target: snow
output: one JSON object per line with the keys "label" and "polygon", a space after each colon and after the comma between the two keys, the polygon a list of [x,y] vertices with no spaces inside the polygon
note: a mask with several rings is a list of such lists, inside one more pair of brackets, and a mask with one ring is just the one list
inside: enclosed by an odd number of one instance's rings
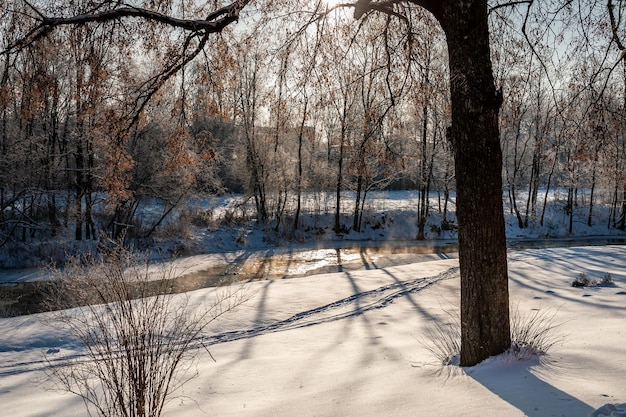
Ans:
{"label": "snow", "polygon": [[626,416],[626,404],[617,405],[613,404],[606,404],[593,412],[589,417],[622,417]]}
{"label": "snow", "polygon": [[[294,237],[299,243],[285,242],[252,224],[195,229],[188,239],[158,241],[163,249],[192,255],[175,260],[175,271],[180,274],[203,274],[217,267],[245,261],[256,267],[271,265],[270,278],[246,283],[253,299],[213,324],[204,338],[217,362],[202,351],[197,374],[165,409],[166,416],[398,416],[479,417],[626,416],[626,248],[622,246],[588,246],[509,250],[510,304],[522,313],[542,312],[553,313],[559,338],[548,354],[521,361],[510,355],[491,358],[471,368],[441,365],[424,344],[432,323],[458,313],[459,295],[458,261],[454,253],[419,254],[393,250],[381,255],[348,247],[444,246],[454,244],[455,232],[435,233],[441,217],[435,210],[427,227],[427,242],[415,242],[415,195],[408,192],[369,193],[364,216],[364,231],[338,237],[328,231],[333,219],[317,216],[312,208],[304,210],[302,228],[310,231]],[[61,364],[67,356],[84,355],[81,347],[61,331],[50,326],[49,313],[0,319],[0,416],[85,416],[84,406],[80,398],[53,390],[53,382],[46,378],[44,354]],[[623,232],[607,228],[607,207],[596,206],[593,226],[587,226],[583,208],[574,220],[574,234],[568,234],[568,221],[557,192],[551,193],[544,227],[532,222],[528,229],[518,229],[517,219],[506,210],[507,235],[511,244],[548,237],[547,245],[573,246],[584,235],[583,245],[606,243],[608,234],[623,239]],[[45,273],[37,269],[0,271],[0,282],[30,281],[45,278]],[[581,273],[598,282],[609,272],[614,285],[572,288],[572,281]],[[213,207],[215,218],[234,204],[231,199],[196,200],[199,208]],[[187,293],[198,307],[214,298],[224,288],[208,288]],[[450,219],[454,219],[454,199],[449,205]],[[436,193],[430,203],[437,206]]]}
{"label": "snow", "polygon": [[[554,311],[560,338],[547,354],[523,362],[505,354],[469,368],[440,365],[421,342],[429,324],[457,309],[459,294],[458,261],[454,259],[433,260],[373,269],[360,269],[293,278],[252,281],[246,285],[254,298],[214,324],[205,336],[216,362],[202,351],[198,365],[198,377],[186,384],[180,396],[168,405],[164,414],[170,416],[412,416],[528,416],[535,417],[624,415],[626,396],[626,357],[624,345],[626,329],[626,248],[619,246],[598,246],[511,251],[509,255],[511,303],[522,312]],[[86,413],[79,398],[54,391],[44,371],[43,353],[50,352],[60,363],[65,355],[82,355],[81,348],[60,331],[47,326],[48,313],[0,320],[0,402],[3,416],[82,416]],[[595,280],[610,272],[615,286],[575,288],[570,284],[581,271]],[[191,301],[200,306],[222,289],[210,288],[190,292]],[[188,261],[201,269],[199,257]]]}

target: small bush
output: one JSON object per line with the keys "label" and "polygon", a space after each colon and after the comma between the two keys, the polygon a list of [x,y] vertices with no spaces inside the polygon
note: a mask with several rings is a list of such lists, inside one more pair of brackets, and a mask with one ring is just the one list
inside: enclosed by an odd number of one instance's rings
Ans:
{"label": "small bush", "polygon": [[441,230],[444,231],[456,231],[458,228],[458,226],[452,222],[444,219],[441,223]]}
{"label": "small bush", "polygon": [[604,286],[611,286],[614,284],[613,281],[612,276],[611,274],[607,272],[603,277],[599,284],[599,285]]}
{"label": "small bush", "polygon": [[241,227],[235,239],[235,242],[240,243],[238,244],[246,245],[247,243],[248,230],[245,227]]}
{"label": "small bush", "polygon": [[166,224],[165,230],[158,234],[158,235],[169,238],[191,238],[193,234],[191,230],[191,222],[192,218],[190,212],[184,211],[180,213],[177,219],[173,219]]}
{"label": "small bush", "polygon": [[241,205],[239,206],[226,208],[223,213],[222,219],[220,223],[223,225],[232,227],[239,226],[245,226],[252,220],[252,216],[246,210],[245,206]]}
{"label": "small bush", "polygon": [[595,285],[595,282],[590,279],[586,274],[585,272],[581,272],[575,279],[572,283],[573,288],[574,287],[586,287],[590,286]]}
{"label": "small bush", "polygon": [[606,272],[600,281],[591,279],[587,276],[585,272],[581,272],[572,283],[572,287],[583,287],[606,286],[613,286],[614,284],[613,279],[610,273]]}
{"label": "small bush", "polygon": [[17,315],[13,308],[11,307],[10,303],[4,300],[3,297],[0,297],[0,318],[4,318],[13,317]]}
{"label": "small bush", "polygon": [[215,218],[215,213],[213,208],[205,209],[197,208],[190,211],[190,220],[191,224],[197,227],[206,228],[210,230],[217,230],[218,224]]}

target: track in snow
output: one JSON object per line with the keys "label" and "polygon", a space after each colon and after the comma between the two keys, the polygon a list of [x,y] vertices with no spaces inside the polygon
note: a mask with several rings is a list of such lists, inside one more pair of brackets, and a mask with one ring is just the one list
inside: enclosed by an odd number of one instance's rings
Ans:
{"label": "track in snow", "polygon": [[248,329],[230,331],[204,338],[203,343],[208,346],[226,342],[255,337],[260,335],[306,327],[335,321],[360,315],[368,311],[382,308],[388,305],[398,298],[421,290],[428,287],[437,282],[456,277],[458,273],[459,267],[453,267],[435,276],[421,278],[409,281],[398,282],[371,290],[357,293],[350,296],[319,307],[298,313],[286,319]]}

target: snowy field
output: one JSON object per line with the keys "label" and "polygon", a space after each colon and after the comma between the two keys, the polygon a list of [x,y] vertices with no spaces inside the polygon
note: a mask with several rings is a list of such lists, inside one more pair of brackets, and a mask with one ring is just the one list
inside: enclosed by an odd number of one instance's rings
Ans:
{"label": "snowy field", "polygon": [[[538,311],[554,313],[560,339],[546,355],[522,362],[511,357],[496,357],[468,369],[440,365],[425,346],[428,326],[436,320],[449,320],[448,312],[457,311],[459,294],[458,261],[453,259],[286,279],[254,281],[248,285],[254,298],[214,324],[205,337],[217,362],[213,362],[207,353],[201,352],[197,375],[167,407],[164,415],[176,417],[227,416],[367,416],[531,417],[609,415],[612,403],[624,411],[626,403],[626,248],[618,246],[516,251],[509,254],[511,302],[522,314]],[[43,353],[53,352],[54,360],[83,353],[74,341],[45,324],[47,314],[0,319],[0,415],[21,417],[86,416],[83,404],[77,397],[50,390],[53,386],[43,370]],[[614,286],[575,288],[570,284],[581,271],[594,280],[610,272]],[[189,294],[199,307],[212,299],[218,289],[202,289]]]}

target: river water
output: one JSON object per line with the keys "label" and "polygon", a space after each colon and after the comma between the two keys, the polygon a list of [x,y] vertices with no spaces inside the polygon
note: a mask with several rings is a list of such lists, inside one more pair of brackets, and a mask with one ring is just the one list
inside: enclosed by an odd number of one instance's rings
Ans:
{"label": "river water", "polygon": [[[169,291],[176,293],[252,280],[294,278],[325,273],[378,269],[392,266],[455,258],[458,258],[458,244],[454,241],[418,242],[396,241],[398,242],[335,242],[333,247],[318,248],[300,247],[277,249],[270,252],[241,252],[231,260],[218,262],[208,262],[202,267],[187,273],[183,273],[170,281]],[[55,284],[45,279],[32,280],[0,284],[0,314],[25,314],[43,311],[42,288]],[[581,238],[514,240],[508,242],[509,251],[537,248],[612,245],[626,245],[626,238],[614,237],[588,237]]]}

